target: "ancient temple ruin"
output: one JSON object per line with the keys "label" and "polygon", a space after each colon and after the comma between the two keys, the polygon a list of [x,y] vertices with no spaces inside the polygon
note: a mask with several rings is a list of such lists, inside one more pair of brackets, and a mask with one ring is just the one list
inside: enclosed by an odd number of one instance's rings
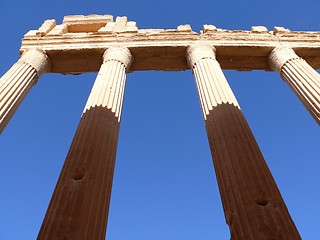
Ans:
{"label": "ancient temple ruin", "polygon": [[3,130],[24,98],[43,73],[75,74],[89,72],[99,72],[85,107],[39,233],[38,239],[105,239],[113,175],[125,85],[127,72],[150,70],[174,71],[192,69],[199,96],[226,220],[232,240],[293,239],[301,239],[298,232],[238,103],[221,69],[277,71],[301,101],[318,124],[320,124],[320,76],[314,69],[320,68],[320,32],[296,32],[277,26],[271,31],[262,26],[253,26],[251,31],[235,31],[220,29],[212,25],[204,25],[200,34],[193,31],[189,25],[181,25],[174,29],[138,29],[135,22],[128,21],[126,17],[118,17],[114,20],[112,15],[66,16],[61,24],[57,25],[55,20],[46,20],[38,30],[32,30],[25,34],[20,51],[21,57],[0,80],[0,132]]}

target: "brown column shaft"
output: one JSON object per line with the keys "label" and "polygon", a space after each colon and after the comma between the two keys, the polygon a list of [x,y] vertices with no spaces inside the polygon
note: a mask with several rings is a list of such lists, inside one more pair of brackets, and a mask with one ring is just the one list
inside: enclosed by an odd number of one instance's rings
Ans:
{"label": "brown column shaft", "polygon": [[278,72],[283,80],[287,83],[310,113],[315,120],[320,126],[320,75],[304,60],[297,55],[294,50],[288,47],[282,46],[274,49],[269,56],[269,60],[270,66],[273,70]]}
{"label": "brown column shaft", "polygon": [[218,63],[215,58],[215,49],[207,45],[198,44],[188,48],[187,53],[188,62],[194,74],[199,94],[214,165],[222,200],[226,221],[229,226],[232,240],[288,240],[301,239],[297,230],[291,218],[274,180],[263,157],[252,133],[235,97]]}
{"label": "brown column shaft", "polygon": [[71,239],[83,240],[91,239],[100,240],[105,239],[107,221],[117,147],[120,118],[125,86],[126,72],[131,62],[132,57],[130,51],[125,48],[114,47],[107,50],[104,56],[104,62],[101,67],[89,97],[62,170],[37,239],[50,239],[54,240]]}
{"label": "brown column shaft", "polygon": [[34,84],[35,84],[40,76],[44,73],[49,71],[49,60],[46,54],[40,50],[32,49],[25,52],[18,62],[13,65],[8,71],[8,72],[1,77],[0,82],[0,133],[2,132],[21,103]]}

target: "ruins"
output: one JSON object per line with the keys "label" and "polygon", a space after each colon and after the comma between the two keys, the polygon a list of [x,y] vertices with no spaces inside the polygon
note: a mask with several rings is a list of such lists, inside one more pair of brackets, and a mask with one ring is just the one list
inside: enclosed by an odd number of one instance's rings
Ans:
{"label": "ruins", "polygon": [[251,31],[235,31],[220,29],[212,25],[204,25],[200,34],[193,31],[189,25],[181,25],[174,29],[138,29],[135,22],[128,21],[126,17],[117,17],[115,21],[112,15],[64,16],[62,24],[57,25],[55,20],[46,20],[38,30],[32,30],[25,34],[20,50],[21,57],[0,80],[0,133],[4,129],[24,98],[42,74],[49,73],[78,74],[88,72],[99,72],[83,112],[39,233],[38,239],[105,239],[109,207],[126,78],[126,73],[135,71],[154,70],[176,71],[191,69],[194,75],[206,128],[226,220],[232,240],[285,239],[301,239],[298,232],[238,103],[222,71],[223,69],[276,71],[294,92],[318,124],[320,124],[320,76],[314,69],[320,68],[320,32],[295,32],[278,26],[271,31],[262,26],[253,26]]}

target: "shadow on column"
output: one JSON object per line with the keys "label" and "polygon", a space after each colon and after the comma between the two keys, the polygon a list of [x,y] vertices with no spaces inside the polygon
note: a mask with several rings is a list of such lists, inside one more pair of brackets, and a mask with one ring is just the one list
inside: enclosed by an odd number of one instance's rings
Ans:
{"label": "shadow on column", "polygon": [[232,240],[273,240],[301,239],[272,176],[241,110],[237,107],[231,104],[222,103],[212,109],[206,117],[206,125],[208,137],[216,173],[224,209],[226,220],[229,226]]}
{"label": "shadow on column", "polygon": [[119,128],[119,123],[113,112],[105,107],[95,106],[86,111],[82,116],[67,156],[41,228],[37,239],[53,239],[57,240],[68,239],[105,239],[106,228],[112,184],[116,153]]}

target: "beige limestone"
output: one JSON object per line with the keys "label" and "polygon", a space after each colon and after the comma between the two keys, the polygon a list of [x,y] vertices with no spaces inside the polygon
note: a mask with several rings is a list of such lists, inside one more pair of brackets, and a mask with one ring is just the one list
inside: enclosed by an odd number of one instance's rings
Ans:
{"label": "beige limestone", "polygon": [[89,32],[95,32],[99,29],[104,26],[108,23],[113,21],[113,16],[111,15],[99,15],[94,14],[86,16],[82,15],[77,15],[65,16],[63,20],[63,25],[67,25],[67,31],[68,33]]}
{"label": "beige limestone", "polygon": [[281,70],[283,66],[287,61],[295,59],[300,59],[300,57],[299,56],[295,54],[294,50],[289,47],[285,46],[278,46],[270,53],[269,60],[269,64],[271,69],[276,72],[281,73]]}
{"label": "beige limestone", "polygon": [[[126,76],[125,75],[125,71],[129,68],[131,64],[133,59],[130,52],[127,48],[115,47],[107,50],[104,55],[104,61],[87,102],[84,110],[83,114],[88,110],[93,107],[98,106],[109,109],[113,112],[120,123],[120,119],[122,106],[124,90]],[[112,74],[114,75],[108,82],[103,80],[105,77]],[[95,94],[100,92],[102,88],[105,92],[103,95]]]}
{"label": "beige limestone", "polygon": [[105,33],[137,33],[138,31],[138,29],[135,22],[131,21],[128,22],[127,17],[117,17],[115,22],[110,22],[106,24],[106,26],[99,29],[98,32]]}
{"label": "beige limestone", "polygon": [[125,84],[126,72],[132,60],[131,54],[129,50],[124,48],[112,48],[107,50],[104,56],[103,62],[89,97],[67,156],[44,220],[37,239],[40,240],[55,240],[70,239],[85,240],[90,239],[101,240],[105,239],[114,168],[115,162],[122,104]]}
{"label": "beige limestone", "polygon": [[[51,31],[46,34],[48,36],[58,36],[68,33],[68,26],[65,24],[60,24],[62,25],[58,25],[54,27]],[[29,36],[24,36],[27,37]]]}
{"label": "beige limestone", "polygon": [[[216,59],[215,52],[215,48],[211,46],[201,43],[199,43],[188,47],[186,57],[190,67],[192,69],[197,80],[196,82],[199,93],[203,114],[205,120],[207,119],[207,115],[216,107],[221,104],[231,104],[236,108],[240,109],[239,105],[223,75],[222,71],[219,71],[220,67],[218,61],[212,61]],[[221,82],[216,85],[213,78],[204,79],[201,73],[207,70],[213,74],[213,70],[210,68],[217,68],[217,79],[222,79]],[[220,86],[221,89],[215,89],[213,88]],[[213,66],[208,66],[209,63]],[[219,94],[219,90],[222,92]]]}
{"label": "beige limestone", "polygon": [[273,34],[276,34],[274,35],[279,34],[286,33],[290,32],[290,30],[283,27],[281,27],[275,26],[273,32]]}
{"label": "beige limestone", "polygon": [[215,58],[215,50],[212,46],[201,43],[192,46],[187,49],[186,56],[189,64],[192,69],[194,74],[205,121],[207,133],[220,192],[224,210],[226,221],[229,227],[232,240],[250,240],[283,239],[297,240],[301,239],[265,161],[235,97],[218,63]]}
{"label": "beige limestone", "polygon": [[202,32],[205,33],[212,31],[217,31],[217,29],[214,25],[210,25],[207,24],[203,25],[203,27]]}
{"label": "beige limestone", "polygon": [[268,29],[266,27],[262,26],[252,26],[251,31],[253,33],[268,33]]}
{"label": "beige limestone", "polygon": [[[319,120],[319,76],[311,67],[320,68],[320,32],[297,32],[276,26],[272,32],[262,26],[253,26],[250,31],[221,29],[211,25],[204,25],[200,34],[193,31],[189,24],[181,25],[174,29],[138,29],[135,22],[128,21],[127,17],[117,17],[114,22],[112,15],[66,16],[61,24],[57,25],[55,20],[46,20],[38,30],[31,30],[24,36],[20,52],[23,57],[0,80],[0,133],[20,103],[41,74],[48,72],[53,72],[69,74],[99,71],[83,113],[37,239],[104,239],[108,213],[121,112],[127,71],[148,70],[163,70],[170,71],[192,69],[194,74],[204,118],[227,223],[230,228],[232,240],[293,239],[301,239],[297,231],[236,99],[221,69],[252,70],[277,70],[289,84],[315,118]],[[303,61],[300,57],[304,58],[310,65]],[[285,44],[287,48],[278,47]]]}
{"label": "beige limestone", "polygon": [[45,52],[42,51],[37,49],[32,49],[30,50],[29,50],[24,53],[23,54],[19,60],[18,63],[25,63],[30,65],[36,70],[38,77],[39,77],[45,73],[49,72],[50,70],[50,61],[48,57]]}
{"label": "beige limestone", "polygon": [[190,25],[189,24],[185,24],[183,25],[179,25],[177,28],[178,31],[192,32],[192,29]]}
{"label": "beige limestone", "polygon": [[98,72],[103,54],[105,50],[116,45],[129,48],[135,54],[135,61],[131,68],[132,71],[145,70],[159,70],[172,71],[189,69],[184,57],[187,47],[201,40],[215,47],[219,53],[219,62],[222,69],[249,70],[271,70],[267,60],[271,51],[280,44],[288,46],[296,50],[298,55],[303,58],[315,69],[320,68],[320,32],[298,32],[287,30],[282,27],[275,27],[273,31],[268,31],[264,26],[255,26],[249,31],[220,29],[212,25],[205,24],[200,34],[196,33],[187,25],[178,26],[177,29],[138,29],[135,22],[129,20],[125,17],[117,17],[114,22],[112,15],[92,15],[86,16],[78,15],[76,16],[66,16],[62,24],[57,25],[43,36],[36,35],[41,30],[33,30],[28,32],[23,39],[20,51],[22,52],[28,49],[37,47],[45,51],[52,60],[51,72],[70,74],[89,72]]}
{"label": "beige limestone", "polygon": [[[64,16],[63,20],[63,24],[66,24],[70,26],[75,25],[87,25],[91,27],[96,31],[96,27],[93,26],[98,25],[105,25],[108,23],[113,21],[113,16],[107,14],[103,15],[91,14],[91,15],[84,16],[86,15],[74,15]],[[88,28],[87,26],[86,30]]]}
{"label": "beige limestone", "polygon": [[281,77],[290,87],[298,97],[315,120],[320,126],[320,77],[319,73],[314,70],[308,63],[297,55],[294,50],[286,46],[279,46],[272,51],[269,57],[269,63],[271,68],[279,73]]}
{"label": "beige limestone", "polygon": [[44,36],[53,29],[56,25],[56,21],[53,19],[51,20],[46,20],[41,26],[38,30],[36,34],[37,35],[42,36],[40,37]]}
{"label": "beige limestone", "polygon": [[18,62],[11,67],[5,75],[1,77],[0,82],[0,133],[2,132],[17,109],[25,97],[41,75],[49,71],[50,67],[50,62],[47,56],[43,51],[34,49],[30,49],[24,53]]}

